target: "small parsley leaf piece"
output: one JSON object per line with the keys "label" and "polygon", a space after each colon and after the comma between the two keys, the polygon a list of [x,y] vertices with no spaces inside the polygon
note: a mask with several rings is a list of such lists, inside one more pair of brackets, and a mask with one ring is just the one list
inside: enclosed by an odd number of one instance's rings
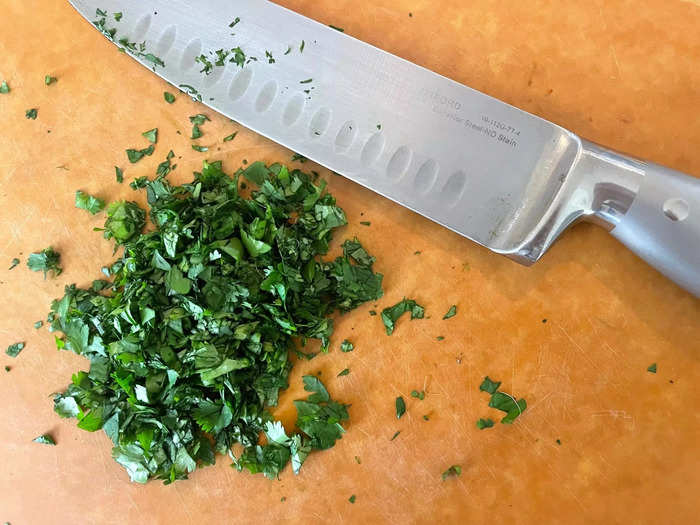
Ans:
{"label": "small parsley leaf piece", "polygon": [[13,258],[11,262],[11,267],[10,265],[9,270],[11,270],[20,264],[21,260],[17,258]]}
{"label": "small parsley leaf piece", "polygon": [[657,365],[658,364],[654,363],[648,367],[647,370],[649,372],[655,374],[657,373]]}
{"label": "small parsley leaf piece", "polygon": [[133,149],[127,149],[126,152],[128,159],[131,164],[136,163],[141,160],[145,156],[151,156],[156,148],[152,145],[147,148],[139,150]]}
{"label": "small parsley leaf piece", "polygon": [[39,252],[30,254],[27,263],[29,269],[36,272],[43,271],[45,280],[47,273],[51,271],[55,277],[62,273],[62,269],[59,265],[60,259],[60,254],[54,250],[51,246]]}
{"label": "small parsley leaf piece", "polygon": [[2,81],[0,84],[0,94],[6,94],[10,92],[10,88],[6,81]]}
{"label": "small parsley leaf piece", "polygon": [[43,321],[41,320],[38,321],[34,323],[34,328],[37,329],[41,328],[43,325]]}
{"label": "small parsley leaf piece", "polygon": [[11,357],[16,358],[19,354],[24,348],[26,343],[22,342],[18,342],[7,347],[6,352],[7,355]]}
{"label": "small parsley leaf piece", "polygon": [[347,375],[351,372],[350,371],[348,368],[346,368],[340,372],[337,376],[338,377],[346,376]]}
{"label": "small parsley leaf piece", "polygon": [[234,140],[236,137],[238,132],[235,132],[231,134],[225,137],[224,136],[223,142],[228,142]]}
{"label": "small parsley leaf piece", "polygon": [[483,429],[490,428],[494,426],[494,421],[489,418],[483,419],[485,418],[481,418],[477,421],[476,425],[478,429],[483,430]]}
{"label": "small parsley leaf piece", "polygon": [[48,86],[52,84],[53,83],[57,82],[57,78],[49,75],[46,75],[44,81],[45,79],[45,84]]}
{"label": "small parsley leaf piece", "polygon": [[150,130],[143,133],[142,134],[150,143],[155,144],[157,143],[158,137],[158,128],[155,128]]}
{"label": "small parsley leaf piece", "polygon": [[367,227],[371,226],[371,222],[367,221],[360,221],[360,224],[364,226],[369,226]]}
{"label": "small parsley leaf piece", "polygon": [[56,443],[52,437],[48,434],[43,434],[33,439],[32,441],[36,443],[47,445],[56,445]]}
{"label": "small parsley leaf piece", "polygon": [[36,108],[32,108],[25,111],[25,117],[28,119],[36,120],[38,114],[38,110]]}
{"label": "small parsley leaf piece", "polygon": [[192,149],[198,152],[207,152],[209,148],[207,147],[201,146],[194,144],[192,144]]}
{"label": "small parsley leaf piece", "polygon": [[382,320],[386,330],[387,335],[392,335],[395,328],[396,321],[405,313],[410,312],[412,320],[424,318],[424,308],[413,300],[404,298],[403,300],[393,306],[383,309],[381,315]]}
{"label": "small parsley leaf piece", "polygon": [[116,166],[115,165],[116,182],[119,183],[123,183],[124,178],[123,175],[123,170],[120,168]]}
{"label": "small parsley leaf piece", "polygon": [[172,104],[175,102],[176,98],[172,93],[166,91],[165,93],[164,91],[164,99],[168,104]]}
{"label": "small parsley leaf piece", "polygon": [[401,432],[400,430],[399,430],[394,433],[394,434],[390,439],[390,441],[392,441],[397,437],[398,437]]}
{"label": "small parsley leaf piece", "polygon": [[354,494],[350,496],[348,500],[351,504],[354,504],[356,500],[356,495]]}
{"label": "small parsley leaf piece", "polygon": [[121,12],[116,12],[113,14],[114,20],[118,22],[122,19],[123,13]]}
{"label": "small parsley leaf piece", "polygon": [[399,396],[400,397],[397,397],[395,401],[396,415],[397,419],[399,419],[405,414],[406,410],[406,406],[403,397]]}
{"label": "small parsley leaf piece", "polygon": [[350,341],[346,339],[341,343],[340,348],[342,352],[350,352],[354,350],[354,345]]}
{"label": "small parsley leaf piece", "polygon": [[489,403],[489,406],[507,413],[505,417],[501,421],[501,423],[510,424],[527,408],[526,400],[521,399],[516,402],[514,398],[508,394],[499,391],[493,394]]}
{"label": "small parsley leaf piece", "polygon": [[421,400],[424,400],[425,396],[425,391],[421,391],[413,390],[411,393],[411,397]]}
{"label": "small parsley leaf piece", "polygon": [[103,200],[83,192],[77,189],[75,197],[75,204],[76,208],[83,209],[94,215],[101,211],[105,206],[105,201]]}
{"label": "small parsley leaf piece", "polygon": [[451,465],[442,475],[442,480],[444,481],[450,477],[457,477],[461,475],[462,471],[462,469],[460,465]]}
{"label": "small parsley leaf piece", "polygon": [[501,382],[495,382],[491,380],[487,375],[481,384],[479,388],[480,391],[484,391],[490,394],[494,394],[497,391],[501,384]]}
{"label": "small parsley leaf piece", "polygon": [[452,305],[442,319],[445,320],[455,316],[457,312],[457,307],[456,305]]}

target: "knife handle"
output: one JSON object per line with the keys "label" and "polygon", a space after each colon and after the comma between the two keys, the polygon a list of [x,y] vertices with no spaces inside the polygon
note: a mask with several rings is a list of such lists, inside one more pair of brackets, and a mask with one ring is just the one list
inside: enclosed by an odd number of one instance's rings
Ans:
{"label": "knife handle", "polygon": [[600,184],[592,220],[607,226],[611,234],[636,254],[679,285],[700,298],[700,179],[651,163],[636,160],[589,143],[584,142],[584,153],[596,159],[596,177]]}

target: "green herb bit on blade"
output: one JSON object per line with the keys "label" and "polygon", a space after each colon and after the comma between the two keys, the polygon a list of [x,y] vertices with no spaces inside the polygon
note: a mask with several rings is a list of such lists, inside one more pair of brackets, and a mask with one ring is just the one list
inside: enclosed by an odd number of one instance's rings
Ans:
{"label": "green herb bit on blade", "polygon": [[26,343],[22,342],[18,342],[8,346],[6,350],[6,354],[11,357],[16,358],[19,354],[24,348]]}
{"label": "green herb bit on blade", "polygon": [[44,273],[44,280],[48,272],[52,272],[55,278],[63,272],[59,265],[60,259],[60,254],[51,247],[49,247],[39,252],[30,254],[27,263],[28,268],[33,271],[38,272],[40,271]]}
{"label": "green herb bit on blade", "polygon": [[424,308],[418,304],[415,300],[403,298],[403,300],[393,306],[383,309],[381,315],[382,321],[385,327],[387,335],[392,335],[395,328],[396,321],[405,313],[410,312],[411,316],[410,315],[411,320],[424,318]]}

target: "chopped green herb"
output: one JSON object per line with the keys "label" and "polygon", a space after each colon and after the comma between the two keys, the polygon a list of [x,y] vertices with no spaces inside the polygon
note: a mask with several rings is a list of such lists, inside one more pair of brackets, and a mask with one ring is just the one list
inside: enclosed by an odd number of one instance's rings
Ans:
{"label": "chopped green herb", "polygon": [[34,323],[34,328],[37,329],[41,328],[43,325],[43,321],[41,320],[38,321]]}
{"label": "chopped green herb", "polygon": [[45,78],[45,83],[47,86],[52,84],[53,82],[54,84],[57,80],[57,78],[49,75],[46,75]]}
{"label": "chopped green herb", "polygon": [[195,140],[196,139],[201,138],[202,134],[200,128],[198,124],[194,124],[192,129],[191,138],[191,139]]}
{"label": "chopped green herb", "polygon": [[490,394],[494,394],[497,391],[501,384],[501,382],[495,382],[491,380],[487,375],[481,384],[479,388],[480,391],[484,391]]}
{"label": "chopped green herb", "polygon": [[350,352],[354,350],[354,345],[350,341],[346,339],[341,343],[340,348],[342,352]]}
{"label": "chopped green herb", "polygon": [[304,53],[303,52],[305,48],[305,42],[303,39],[300,46],[300,53]]}
{"label": "chopped green herb", "polygon": [[425,421],[429,421],[429,416],[426,414],[427,415],[423,415],[422,417]]}
{"label": "chopped green herb", "polygon": [[350,371],[348,368],[346,368],[340,372],[337,376],[338,377],[346,376],[347,375],[351,372]]}
{"label": "chopped green herb", "polygon": [[390,441],[392,441],[402,432],[399,430],[397,431],[396,431],[394,435],[391,437]]}
{"label": "chopped green herb", "polygon": [[367,221],[360,221],[360,224],[366,226],[371,226],[371,222]]}
{"label": "chopped green herb", "polygon": [[348,500],[351,504],[354,504],[356,500],[356,495],[354,494],[350,496]]}
{"label": "chopped green herb", "polygon": [[344,29],[333,25],[329,24],[329,27],[336,30],[340,32],[344,32]]}
{"label": "chopped green herb", "polygon": [[443,320],[445,320],[455,316],[457,312],[457,307],[456,305],[452,305],[445,315],[444,314]]}
{"label": "chopped green herb", "polygon": [[501,392],[497,392],[492,395],[489,406],[507,413],[507,414],[501,421],[501,423],[510,424],[527,408],[526,400],[521,399],[516,402],[514,398],[508,394]]}
{"label": "chopped green herb", "polygon": [[559,445],[563,444],[562,443],[560,439],[556,439],[556,443]]}
{"label": "chopped green herb", "polygon": [[75,204],[76,208],[83,209],[94,215],[101,211],[105,206],[105,201],[103,200],[83,192],[77,189],[75,197]]}
{"label": "chopped green herb", "polygon": [[141,189],[147,187],[147,186],[150,181],[148,177],[144,176],[141,176],[136,178],[128,185],[134,190],[136,190]]}
{"label": "chopped green herb", "polygon": [[240,22],[240,17],[236,17],[229,25],[230,28],[232,28]]}
{"label": "chopped green herb", "polygon": [[166,91],[165,93],[164,91],[164,97],[165,101],[169,104],[171,104],[175,102],[176,98],[172,93]]}
{"label": "chopped green herb", "polygon": [[314,79],[310,78],[302,81],[300,81],[300,84],[307,84],[312,82],[313,80]]}
{"label": "chopped green herb", "polygon": [[131,164],[136,163],[141,160],[145,156],[151,156],[156,148],[152,145],[147,148],[139,150],[133,149],[127,149],[126,152],[128,159]]}
{"label": "chopped green herb", "polygon": [[10,92],[10,88],[7,82],[6,81],[2,81],[0,84],[0,94],[6,94]]}
{"label": "chopped green herb", "polygon": [[381,317],[386,330],[387,335],[391,335],[395,328],[396,321],[405,313],[410,312],[411,316],[411,320],[424,318],[424,308],[416,303],[414,300],[404,298],[404,299],[395,305],[382,310]]}
{"label": "chopped green herb", "polygon": [[414,255],[419,255],[423,252],[419,251],[416,251],[415,250]]}
{"label": "chopped green herb", "polygon": [[374,310],[370,310],[369,313],[370,316],[376,316],[377,314],[378,313]]}
{"label": "chopped green herb", "polygon": [[11,369],[12,368],[6,365],[5,368],[4,366],[6,372],[9,372]]}
{"label": "chopped green herb", "polygon": [[378,130],[381,130],[382,129],[382,125],[381,124],[377,124],[377,126],[376,126]]}
{"label": "chopped green herb", "polygon": [[420,391],[414,390],[411,392],[411,396],[420,400],[424,400],[425,396],[425,391]]}
{"label": "chopped green herb", "polygon": [[399,396],[400,397],[397,397],[395,401],[396,415],[397,419],[399,419],[405,414],[406,410],[406,406],[403,397]]}
{"label": "chopped green herb", "polygon": [[657,372],[657,365],[658,364],[654,363],[648,367],[647,370],[648,372],[656,374]]}
{"label": "chopped green herb", "polygon": [[227,136],[223,139],[223,142],[228,142],[234,140],[236,137],[238,132],[235,132]]}
{"label": "chopped green herb", "polygon": [[48,445],[56,445],[55,441],[54,440],[51,436],[47,434],[43,434],[33,439],[32,441],[36,443]]}
{"label": "chopped green herb", "polygon": [[[134,203],[118,202],[108,205],[104,235],[125,246],[119,258],[102,270],[108,278],[84,289],[69,285],[63,297],[52,303],[51,330],[59,335],[56,345],[89,359],[89,371],[76,373],[67,389],[53,399],[58,416],[77,418],[79,428],[89,431],[104,430],[114,443],[113,456],[136,483],[156,478],[168,483],[185,478],[198,467],[213,463],[217,452],[225,455],[235,443],[242,445],[242,453],[234,459],[234,467],[275,478],[289,461],[296,474],[311,451],[331,448],[344,433],[343,424],[349,417],[347,405],[333,400],[317,376],[303,376],[308,398],[295,401],[298,433],[288,435],[281,423],[273,420],[269,410],[277,404],[280,391],[286,388],[292,363],[290,357],[299,343],[316,338],[327,351],[333,331],[332,312],[345,312],[382,295],[381,276],[372,272],[373,259],[356,240],[344,242],[342,256],[324,262],[333,231],[347,223],[345,215],[323,184],[317,187],[308,174],[279,165],[254,164],[230,177],[219,162],[205,162],[191,183],[173,187],[164,177],[144,182],[153,229],[143,234],[146,212]],[[249,198],[239,195],[240,176],[258,185]],[[263,432],[267,443],[259,444]]]}
{"label": "chopped green herb", "polygon": [[359,456],[355,456],[354,458],[357,463],[357,464],[361,464],[361,460]]}
{"label": "chopped green herb", "polygon": [[60,254],[54,250],[51,246],[39,252],[30,254],[27,263],[29,269],[36,272],[42,271],[44,274],[44,280],[49,271],[53,272],[54,278],[62,273],[62,269],[59,265],[60,259]]}
{"label": "chopped green herb", "polygon": [[18,356],[20,352],[24,349],[26,343],[22,342],[18,342],[7,347],[6,352],[7,355],[14,358]]}
{"label": "chopped green herb", "polygon": [[268,59],[268,63],[270,64],[274,64],[276,61],[273,56],[270,52],[266,50],[265,53],[266,58]]}
{"label": "chopped green herb", "polygon": [[123,170],[120,168],[116,166],[115,165],[116,181],[118,183],[123,183],[124,178],[123,175]]}
{"label": "chopped green herb", "polygon": [[477,421],[476,425],[478,429],[482,430],[486,428],[490,428],[494,426],[494,421],[489,418],[483,419],[485,418],[481,418]]}
{"label": "chopped green herb", "polygon": [[155,144],[157,143],[158,135],[158,128],[155,128],[150,130],[143,133],[142,134],[150,143]]}
{"label": "chopped green herb", "polygon": [[20,264],[21,260],[17,258],[13,258],[11,262],[11,267],[10,265],[9,270],[11,270]]}
{"label": "chopped green herb", "polygon": [[31,119],[34,120],[37,118],[38,112],[36,108],[34,108],[26,110],[25,115],[27,119]]}
{"label": "chopped green herb", "polygon": [[189,85],[185,84],[179,84],[178,87],[179,87],[194,100],[200,101],[201,102],[202,101],[202,97],[200,93],[193,87]]}
{"label": "chopped green herb", "polygon": [[122,19],[123,13],[121,12],[116,12],[113,14],[114,20],[118,22]]}
{"label": "chopped green herb", "polygon": [[304,156],[297,153],[296,153],[292,155],[292,161],[295,162],[305,163],[308,159]]}
{"label": "chopped green herb", "polygon": [[199,152],[207,152],[209,148],[207,147],[201,146],[194,144],[192,144],[192,149]]}
{"label": "chopped green herb", "polygon": [[436,337],[437,341],[442,341],[446,338],[443,336],[438,336]]}
{"label": "chopped green herb", "polygon": [[457,477],[461,475],[462,471],[462,470],[461,466],[457,465],[453,465],[447,469],[442,475],[442,479],[444,482],[447,478],[452,477]]}
{"label": "chopped green herb", "polygon": [[285,56],[290,54],[292,50],[291,46],[288,46],[288,49],[286,50],[284,54]]}

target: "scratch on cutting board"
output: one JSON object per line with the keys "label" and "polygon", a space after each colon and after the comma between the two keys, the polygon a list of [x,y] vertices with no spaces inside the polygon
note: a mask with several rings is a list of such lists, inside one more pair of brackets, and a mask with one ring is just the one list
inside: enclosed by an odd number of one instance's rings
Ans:
{"label": "scratch on cutting board", "polygon": [[612,78],[622,78],[622,71],[620,65],[614,45],[610,45],[610,49],[612,57],[616,66],[617,72],[618,72],[618,76]]}

